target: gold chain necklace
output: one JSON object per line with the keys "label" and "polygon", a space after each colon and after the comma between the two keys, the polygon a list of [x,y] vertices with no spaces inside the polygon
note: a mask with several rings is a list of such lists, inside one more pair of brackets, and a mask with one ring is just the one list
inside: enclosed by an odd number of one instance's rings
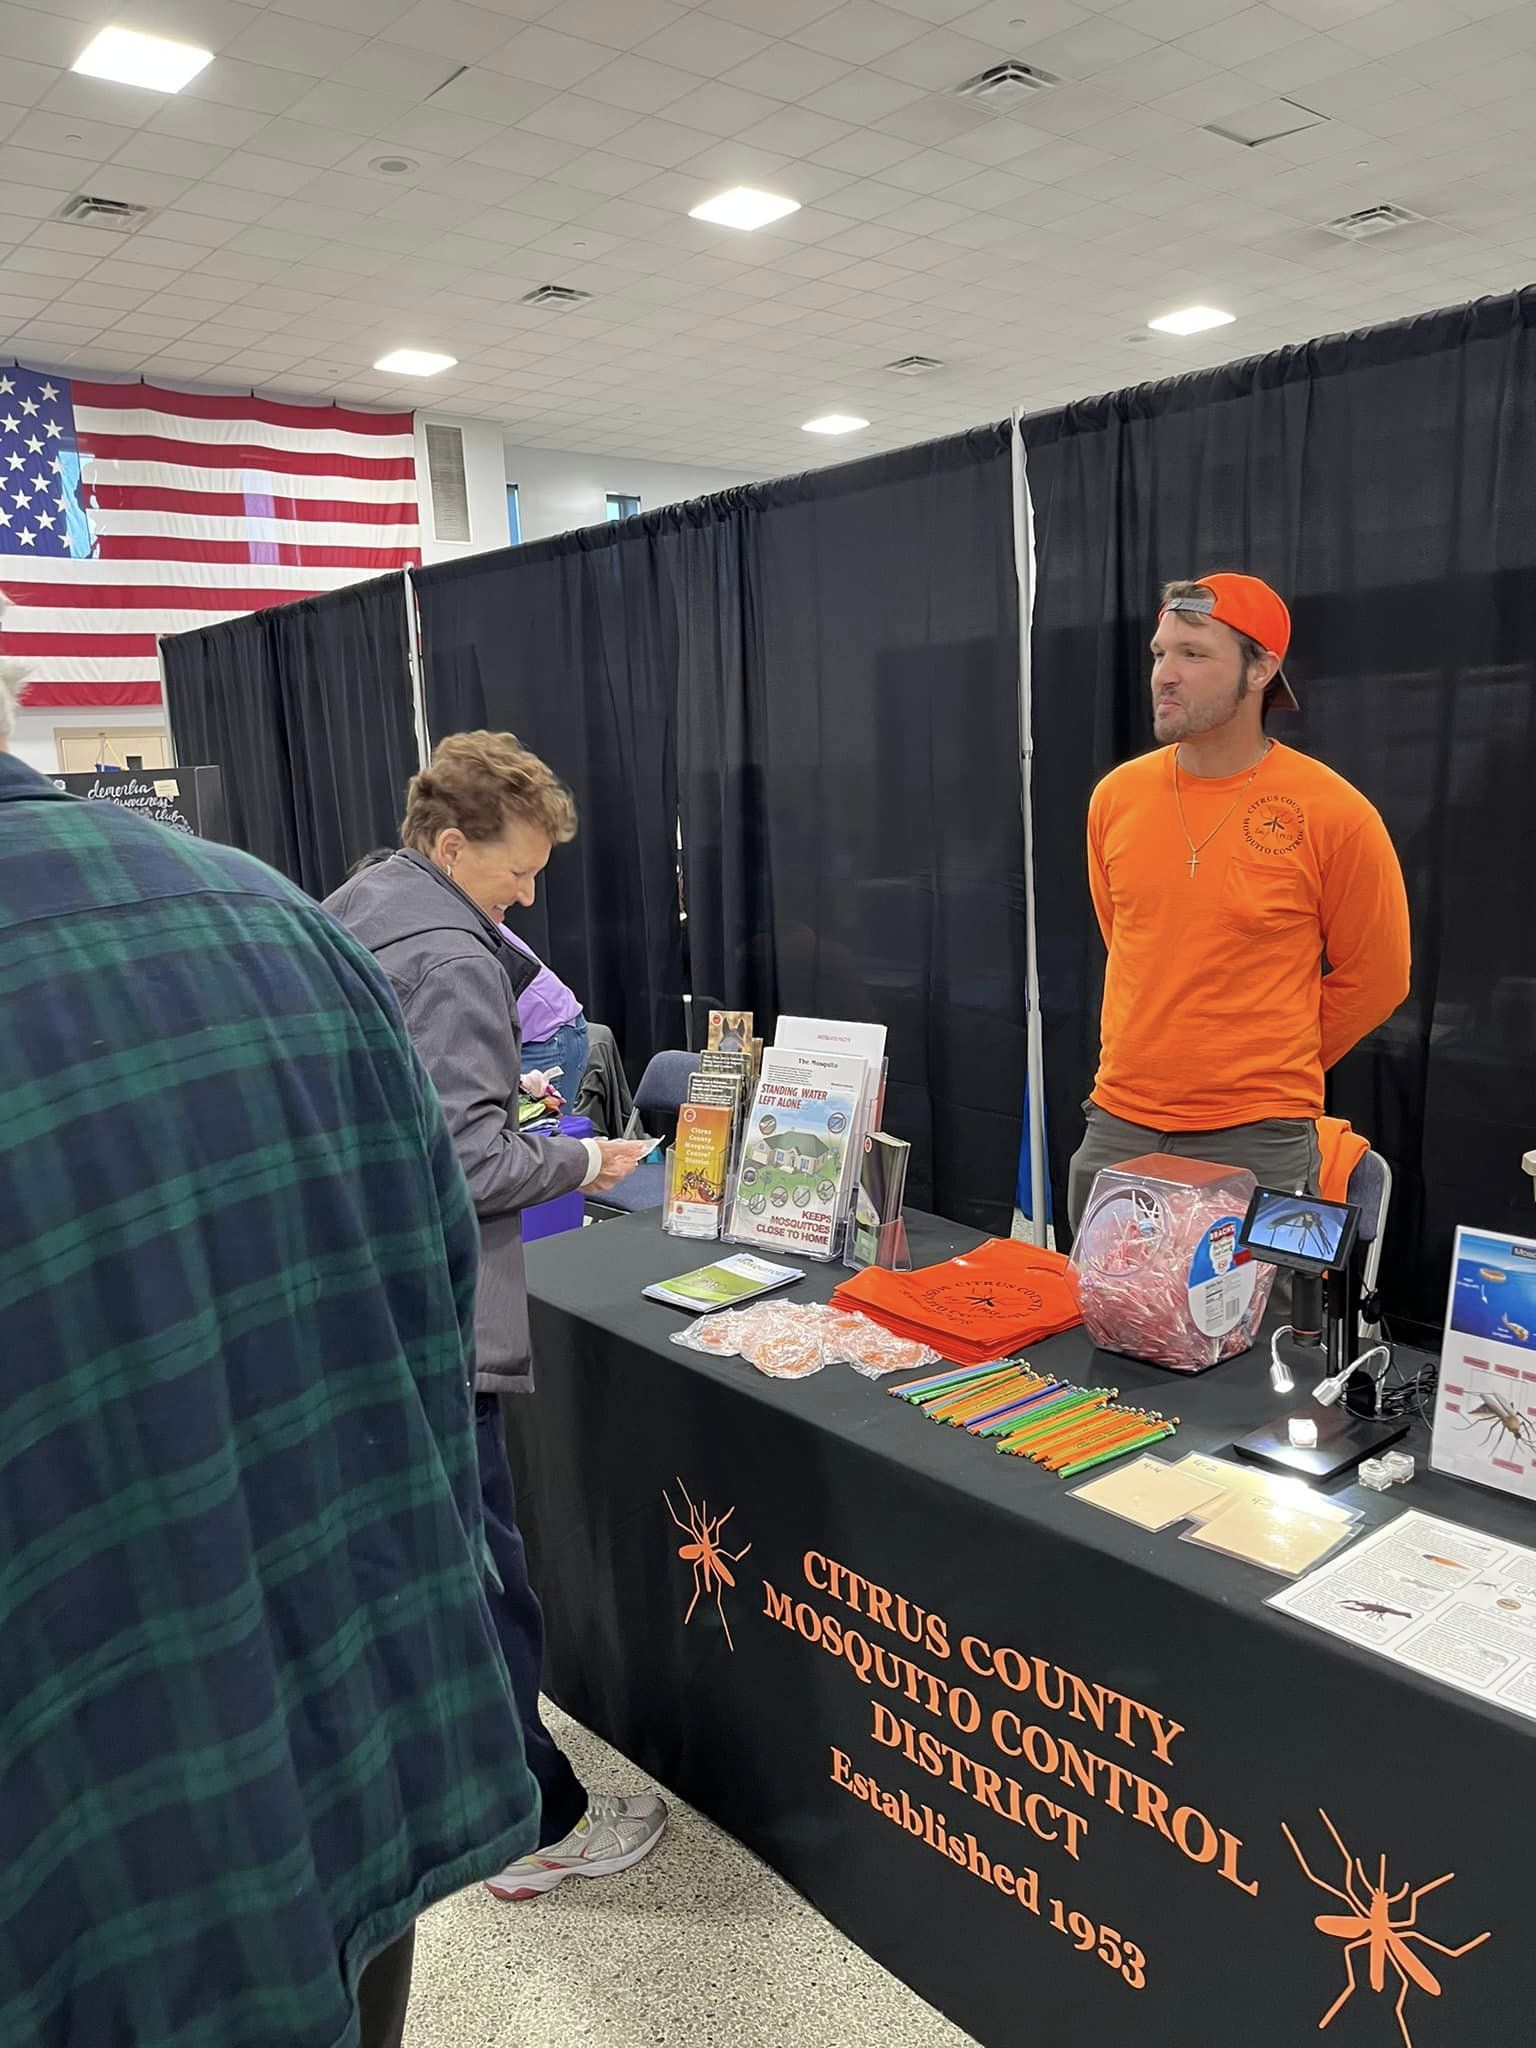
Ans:
{"label": "gold chain necklace", "polygon": [[1190,851],[1188,871],[1191,879],[1195,878],[1199,855],[1220,832],[1231,817],[1264,764],[1273,743],[1268,740],[1258,762],[1240,787],[1232,803],[1214,828],[1197,845],[1190,834],[1183,809],[1179,775],[1178,748],[1174,749],[1173,765],[1174,791],[1181,828]]}

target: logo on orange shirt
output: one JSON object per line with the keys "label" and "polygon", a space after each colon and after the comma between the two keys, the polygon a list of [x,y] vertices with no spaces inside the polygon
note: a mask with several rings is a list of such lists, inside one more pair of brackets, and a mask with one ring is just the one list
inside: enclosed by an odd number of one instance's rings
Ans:
{"label": "logo on orange shirt", "polygon": [[1305,814],[1301,806],[1288,796],[1267,795],[1252,802],[1245,813],[1242,830],[1245,841],[1254,850],[1266,855],[1279,856],[1291,854],[1300,846],[1305,835]]}

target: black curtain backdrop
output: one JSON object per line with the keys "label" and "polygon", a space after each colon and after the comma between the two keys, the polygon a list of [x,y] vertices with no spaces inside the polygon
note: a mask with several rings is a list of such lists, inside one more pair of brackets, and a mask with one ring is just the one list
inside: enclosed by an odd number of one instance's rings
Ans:
{"label": "black curtain backdrop", "polygon": [[890,1028],[887,1128],[913,1142],[911,1202],[1005,1234],[1010,1223],[1025,1070],[1022,841],[1019,780],[1017,587],[1012,558],[1010,430],[1003,425],[809,476],[744,489],[647,520],[673,578],[680,617],[679,764],[691,980],[696,1015],[713,1005],[750,1007],[770,1024],[781,1013],[881,1020]]}
{"label": "black curtain backdrop", "polygon": [[1151,745],[1147,646],[1162,581],[1230,567],[1261,574],[1290,598],[1295,623],[1289,672],[1304,706],[1271,729],[1343,773],[1378,805],[1400,850],[1413,908],[1415,971],[1409,1004],[1335,1071],[1330,1102],[1391,1161],[1398,1182],[1383,1271],[1388,1305],[1425,1327],[1442,1321],[1451,1231],[1458,1221],[1528,1231],[1533,1215],[1519,1157],[1536,1139],[1536,801],[1536,293],[1526,292],[1084,403],[1026,423],[1038,552],[1035,658],[1037,841],[1048,1124],[1057,1213],[1095,1064],[1102,954],[1086,885],[1082,829],[1093,782],[1117,762]]}
{"label": "black curtain backdrop", "polygon": [[160,640],[167,714],[177,759],[186,765],[213,764],[221,768],[227,811],[228,841],[295,880],[301,880],[298,833],[293,802],[292,771],[272,655],[271,636],[263,614],[257,613]]}
{"label": "black curtain backdrop", "polygon": [[685,1045],[684,966],[677,883],[676,618],[667,580],[655,560],[653,536],[631,521],[624,529],[598,528],[431,568],[417,573],[428,724],[434,742],[455,731],[482,728],[513,731],[570,785],[578,802],[581,829],[573,846],[555,851],[532,913],[515,912],[513,926],[574,989],[591,1015],[613,1029],[633,1084],[654,1052]]}
{"label": "black curtain backdrop", "polygon": [[229,809],[230,841],[281,871],[318,898],[338,887],[352,861],[376,846],[397,844],[406,785],[417,764],[403,579],[394,574],[161,641],[168,714],[179,761],[220,765]]}

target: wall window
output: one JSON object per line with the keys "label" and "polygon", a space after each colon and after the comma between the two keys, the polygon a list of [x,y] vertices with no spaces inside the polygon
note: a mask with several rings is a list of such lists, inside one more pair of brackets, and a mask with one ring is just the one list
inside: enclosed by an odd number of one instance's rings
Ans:
{"label": "wall window", "polygon": [[506,487],[509,538],[512,545],[520,545],[522,537],[521,533],[518,488],[516,484],[509,483]]}
{"label": "wall window", "polygon": [[617,494],[609,492],[606,497],[606,521],[613,523],[639,515],[641,508],[641,501],[638,495]]}

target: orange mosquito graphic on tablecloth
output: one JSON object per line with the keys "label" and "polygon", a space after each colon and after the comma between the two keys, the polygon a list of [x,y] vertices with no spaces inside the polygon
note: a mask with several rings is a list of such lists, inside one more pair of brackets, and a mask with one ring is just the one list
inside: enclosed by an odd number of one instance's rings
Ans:
{"label": "orange mosquito graphic on tablecloth", "polygon": [[721,1534],[735,1511],[734,1507],[719,1516],[709,1516],[706,1501],[695,1505],[679,1477],[677,1484],[688,1514],[686,1521],[679,1517],[664,1489],[662,1498],[676,1527],[688,1540],[678,1549],[678,1557],[692,1568],[694,1593],[684,1618],[685,1626],[690,1622],[701,1598],[713,1594],[728,1646],[734,1653],[734,1644],[723,1606],[723,1590],[736,1584],[731,1568],[750,1552],[751,1544],[733,1552],[722,1547]]}
{"label": "orange mosquito graphic on tablecloth", "polygon": [[[1387,1858],[1381,1856],[1378,1881],[1372,1882],[1361,1859],[1353,1857],[1327,1813],[1320,1809],[1320,1817],[1343,1860],[1342,1885],[1331,1884],[1313,1872],[1289,1827],[1282,1822],[1282,1830],[1309,1882],[1347,1906],[1348,1913],[1318,1915],[1313,1923],[1319,1932],[1343,1942],[1347,1982],[1344,1990],[1319,2022],[1319,2031],[1326,2028],[1358,1988],[1356,1969],[1361,1950],[1367,1951],[1368,1984],[1373,1992],[1383,1992],[1389,1964],[1400,1985],[1395,2011],[1405,2048],[1414,2048],[1404,2011],[1410,1989],[1416,1987],[1431,1996],[1441,1995],[1441,1983],[1413,1948],[1413,1943],[1449,1959],[1461,1958],[1490,1938],[1489,1930],[1454,1948],[1433,1939],[1416,1925],[1420,1900],[1453,1881],[1451,1872],[1423,1885],[1387,1891]],[[1406,1900],[1406,1910],[1399,1916],[1393,1911]]]}

